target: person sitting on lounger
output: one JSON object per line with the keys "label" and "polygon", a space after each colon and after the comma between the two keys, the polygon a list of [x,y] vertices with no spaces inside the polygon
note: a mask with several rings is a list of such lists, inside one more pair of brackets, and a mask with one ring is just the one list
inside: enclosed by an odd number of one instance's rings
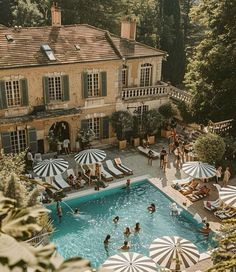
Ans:
{"label": "person sitting on lounger", "polygon": [[179,190],[183,195],[187,195],[193,193],[193,192],[197,187],[199,185],[197,181],[195,180],[194,180],[189,183],[180,187],[182,188]]}
{"label": "person sitting on lounger", "polygon": [[193,191],[193,195],[205,195],[209,193],[209,189],[210,188],[206,187],[206,185],[202,186],[198,191]]}
{"label": "person sitting on lounger", "polygon": [[149,207],[148,205],[148,208],[147,208],[150,213],[154,213],[156,211],[156,207],[154,203],[151,203]]}

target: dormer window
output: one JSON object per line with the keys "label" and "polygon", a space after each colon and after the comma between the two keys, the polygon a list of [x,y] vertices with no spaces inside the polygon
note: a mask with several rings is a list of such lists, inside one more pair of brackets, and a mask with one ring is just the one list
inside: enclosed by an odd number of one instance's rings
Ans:
{"label": "dormer window", "polygon": [[42,50],[46,55],[50,61],[54,61],[56,60],[56,56],[55,58],[53,51],[49,45],[47,44],[43,44],[45,45],[41,45],[41,48]]}

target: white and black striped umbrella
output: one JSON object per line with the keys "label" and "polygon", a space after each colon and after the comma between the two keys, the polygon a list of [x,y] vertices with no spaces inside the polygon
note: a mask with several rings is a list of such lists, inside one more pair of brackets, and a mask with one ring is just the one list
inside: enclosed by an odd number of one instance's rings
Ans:
{"label": "white and black striped umbrella", "polygon": [[150,257],[157,263],[161,266],[171,269],[176,269],[179,264],[180,269],[189,267],[194,264],[198,262],[200,256],[197,247],[189,241],[183,238],[176,236],[163,236],[163,237],[155,239],[152,243],[149,249],[150,251]]}
{"label": "white and black striped umbrella", "polygon": [[219,192],[219,198],[227,205],[231,207],[236,208],[236,186],[226,186],[228,187],[223,187]]}
{"label": "white and black striped umbrella", "polygon": [[216,175],[216,170],[214,166],[207,164],[209,163],[205,163],[198,161],[193,161],[191,162],[187,162],[183,164],[182,169],[186,174],[192,177],[201,179],[204,178],[208,178],[212,177]]}
{"label": "white and black striped umbrella", "polygon": [[64,173],[68,168],[68,162],[61,158],[57,158],[59,159],[51,159],[47,160],[47,159],[40,162],[35,166],[33,168],[34,173],[41,177],[51,177]]}
{"label": "white and black striped umbrella", "polygon": [[79,164],[92,164],[94,163],[103,161],[106,157],[106,153],[102,150],[96,149],[87,149],[89,150],[84,150],[79,153],[76,155],[75,156],[75,161]]}
{"label": "white and black striped umbrella", "polygon": [[140,254],[131,252],[124,252],[126,253],[122,253],[114,255],[110,257],[106,260],[102,266],[102,268],[106,268],[110,271],[117,272],[158,272],[157,267],[154,261],[150,258]]}

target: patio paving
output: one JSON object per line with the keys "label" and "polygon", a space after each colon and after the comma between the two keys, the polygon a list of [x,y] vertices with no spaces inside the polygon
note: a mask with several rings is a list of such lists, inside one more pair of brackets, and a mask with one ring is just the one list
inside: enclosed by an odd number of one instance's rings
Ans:
{"label": "patio paving", "polygon": [[[151,176],[154,179],[151,179],[153,183],[182,207],[187,210],[194,215],[194,214],[198,213],[203,219],[205,216],[210,224],[211,229],[215,231],[220,229],[220,220],[212,213],[203,208],[203,200],[201,200],[193,203],[180,193],[171,187],[172,180],[176,179],[185,178],[187,177],[182,170],[177,170],[174,166],[174,155],[169,155],[169,162],[168,167],[166,173],[163,172],[160,167],[160,160],[158,159],[153,160],[152,166],[148,164],[148,158],[137,150],[135,147],[129,146],[124,150],[120,151],[117,147],[113,146],[109,146],[100,148],[106,151],[107,156],[106,159],[113,159],[117,157],[121,158],[122,162],[130,168],[133,169],[134,174],[128,177],[132,178],[147,175]],[[199,270],[204,271],[211,266],[211,262],[209,258],[206,260],[200,261],[197,265],[190,268],[185,271],[192,272]],[[206,198],[204,200],[214,200],[218,198],[218,194],[217,189],[213,185],[214,181],[209,181],[211,182],[205,184],[211,189],[209,196]],[[163,146],[167,148],[167,143],[165,139],[162,139],[157,141],[155,145],[149,146],[154,150],[159,152]],[[76,171],[76,164],[74,160],[74,153],[69,155],[63,155],[59,156],[69,161],[69,168],[74,168]],[[125,177],[120,179],[115,179],[112,183],[119,181],[126,179]],[[235,179],[231,179],[230,184],[235,185],[236,181]],[[187,203],[187,206],[183,205],[183,201]],[[162,179],[160,182],[160,178]]]}

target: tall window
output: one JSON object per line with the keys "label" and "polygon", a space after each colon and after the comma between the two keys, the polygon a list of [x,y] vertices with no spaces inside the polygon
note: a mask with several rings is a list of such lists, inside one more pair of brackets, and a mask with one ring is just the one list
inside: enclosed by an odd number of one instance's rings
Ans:
{"label": "tall window", "polygon": [[148,111],[149,108],[148,105],[141,105],[143,106],[138,106],[137,109],[137,116],[139,120],[139,123],[142,129],[143,126],[143,121],[142,123],[143,114]]}
{"label": "tall window", "polygon": [[11,132],[11,143],[12,151],[13,153],[17,153],[21,152],[25,150],[27,145],[26,140],[27,142],[26,135],[26,131],[24,130],[17,130],[19,131],[15,131]]}
{"label": "tall window", "polygon": [[99,139],[100,137],[100,118],[92,118],[88,120],[88,124],[89,128],[93,130],[95,134],[95,139]]}
{"label": "tall window", "polygon": [[99,81],[99,73],[91,73],[89,74],[88,75],[88,97],[99,96],[100,96]]}
{"label": "tall window", "polygon": [[56,76],[54,77],[49,77],[48,80],[49,96],[49,100],[62,100],[62,89],[61,78],[60,76]]}
{"label": "tall window", "polygon": [[20,84],[19,80],[14,80],[10,81],[6,81],[5,83],[6,95],[7,101],[7,105],[8,107],[12,107],[21,106],[21,99]]}
{"label": "tall window", "polygon": [[128,85],[128,66],[124,65],[122,67],[122,85],[123,87],[127,87]]}
{"label": "tall window", "polygon": [[149,63],[144,63],[146,64],[142,64],[141,67],[140,84],[140,86],[151,86],[152,84],[152,65]]}

